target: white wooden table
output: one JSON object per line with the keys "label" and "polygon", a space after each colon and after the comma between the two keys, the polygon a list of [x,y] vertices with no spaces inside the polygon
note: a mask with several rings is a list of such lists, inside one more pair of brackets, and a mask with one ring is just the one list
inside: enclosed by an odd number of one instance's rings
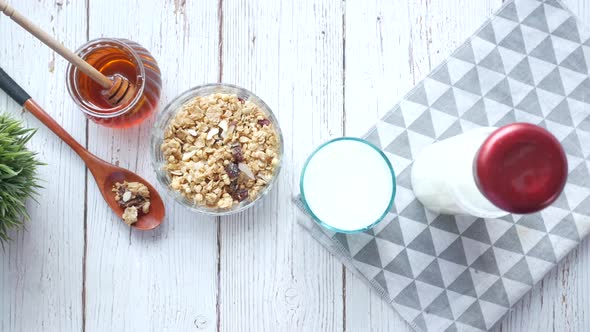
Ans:
{"label": "white wooden table", "polygon": [[[273,194],[257,207],[234,217],[212,218],[194,215],[168,200],[166,223],[153,232],[132,231],[117,219],[105,205],[92,178],[76,155],[35,119],[2,94],[0,108],[21,117],[30,127],[42,127],[30,145],[48,165],[40,169],[45,183],[38,203],[28,205],[33,220],[27,224],[28,231],[13,234],[14,240],[0,254],[0,331],[411,331],[410,327],[368,287],[345,269],[296,224],[291,196],[297,189],[299,171],[309,151],[329,137],[343,135],[360,136],[406,92],[459,45],[501,5],[502,0],[300,0],[296,1],[198,0],[12,0],[13,5],[73,50],[86,41],[102,36],[131,38],[148,48],[159,61],[163,74],[163,105],[180,92],[199,84],[221,81],[241,85],[262,97],[278,115],[286,141],[285,166]],[[138,172],[156,183],[148,156],[151,119],[137,128],[123,131],[107,129],[88,122],[67,94],[63,77],[67,63],[2,15],[0,19],[0,64],[78,140],[103,159]],[[587,240],[522,301],[498,327],[498,331],[590,331],[590,247]],[[590,24],[590,4],[585,0],[565,0],[572,10]]]}

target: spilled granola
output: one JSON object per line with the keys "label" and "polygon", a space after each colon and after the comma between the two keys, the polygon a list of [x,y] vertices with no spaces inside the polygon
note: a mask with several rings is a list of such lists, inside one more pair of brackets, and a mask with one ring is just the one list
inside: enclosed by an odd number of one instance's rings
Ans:
{"label": "spilled granola", "polygon": [[195,97],[183,105],[165,131],[164,140],[161,149],[166,160],[165,168],[171,179],[171,188],[177,191],[197,205],[220,209],[230,209],[245,200],[254,200],[271,180],[279,164],[279,138],[276,130],[264,111],[251,101],[245,101],[232,94],[215,93],[210,95]]}
{"label": "spilled granola", "polygon": [[122,183],[117,182],[113,186],[112,191],[115,192],[115,198],[118,204],[125,210],[122,216],[123,219],[126,224],[131,225],[138,221],[139,216],[144,215],[149,213],[150,205],[150,193],[148,188],[144,184],[137,182],[129,182],[125,181]]}

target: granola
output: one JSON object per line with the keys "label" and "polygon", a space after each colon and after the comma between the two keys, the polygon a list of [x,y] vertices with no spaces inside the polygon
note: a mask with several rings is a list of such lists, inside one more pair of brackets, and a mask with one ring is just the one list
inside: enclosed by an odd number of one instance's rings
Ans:
{"label": "granola", "polygon": [[279,164],[279,138],[276,130],[264,111],[253,102],[240,99],[237,95],[217,93],[211,95],[195,97],[184,104],[170,123],[164,133],[164,140],[161,146],[166,162],[164,167],[171,180],[170,186],[197,205],[220,209],[230,209],[246,199],[252,201],[259,195],[272,178]]}
{"label": "granola", "polygon": [[139,216],[144,215],[149,213],[150,205],[150,193],[148,188],[144,184],[137,182],[129,182],[125,181],[122,183],[117,182],[113,186],[112,191],[115,192],[115,199],[120,206],[125,209],[122,218],[126,224],[131,225],[137,222]]}

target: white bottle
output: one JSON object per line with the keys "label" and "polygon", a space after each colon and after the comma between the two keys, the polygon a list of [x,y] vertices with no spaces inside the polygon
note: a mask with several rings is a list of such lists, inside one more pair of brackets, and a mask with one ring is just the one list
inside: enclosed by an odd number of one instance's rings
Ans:
{"label": "white bottle", "polygon": [[530,124],[516,123],[500,128],[486,127],[473,130],[435,143],[423,149],[413,163],[411,176],[413,191],[420,202],[427,208],[435,212],[445,214],[466,214],[484,218],[497,218],[510,213],[524,214],[539,211],[554,202],[563,190],[567,177],[567,160],[562,147],[555,137],[543,128]]}
{"label": "white bottle", "polygon": [[413,163],[412,174],[412,186],[414,193],[423,205],[434,212],[446,214],[468,214],[488,218],[497,218],[508,214],[508,212],[501,210],[495,206],[481,193],[473,179],[473,161],[478,150],[487,138],[497,128],[489,127],[472,130],[468,132],[433,144],[423,149]]}

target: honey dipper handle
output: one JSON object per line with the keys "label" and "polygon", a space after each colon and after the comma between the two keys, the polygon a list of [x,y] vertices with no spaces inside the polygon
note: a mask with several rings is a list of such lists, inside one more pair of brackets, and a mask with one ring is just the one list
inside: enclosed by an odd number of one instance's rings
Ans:
{"label": "honey dipper handle", "polygon": [[3,12],[7,16],[56,52],[103,87],[103,88],[107,89],[112,86],[112,81],[86,62],[73,52],[66,48],[55,39],[26,18],[3,0],[0,0],[0,12]]}

